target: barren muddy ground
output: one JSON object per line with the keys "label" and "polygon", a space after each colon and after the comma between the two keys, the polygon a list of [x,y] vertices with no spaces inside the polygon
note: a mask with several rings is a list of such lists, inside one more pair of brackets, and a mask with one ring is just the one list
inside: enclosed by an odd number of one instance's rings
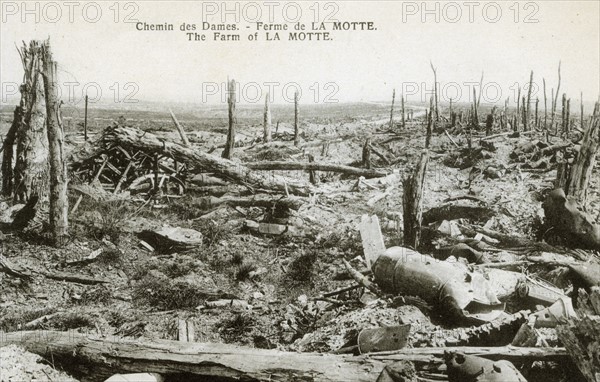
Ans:
{"label": "barren muddy ground", "polygon": [[[358,227],[362,214],[378,215],[386,246],[402,245],[402,179],[412,171],[425,144],[425,124],[421,107],[414,106],[416,118],[404,127],[389,128],[389,105],[359,104],[307,107],[301,111],[301,146],[293,147],[293,107],[273,106],[273,125],[279,125],[274,145],[262,146],[262,108],[237,107],[238,130],[234,161],[247,162],[266,160],[304,161],[309,153],[319,162],[360,165],[363,145],[367,136],[391,161],[390,165],[371,153],[373,166],[389,173],[388,177],[368,179],[356,186],[358,178],[321,171],[319,188],[325,191],[311,197],[285,223],[294,229],[277,236],[253,231],[247,222],[274,221],[267,210],[257,207],[220,207],[208,209],[196,201],[206,195],[199,182],[189,182],[184,197],[145,204],[128,195],[103,202],[84,195],[77,211],[71,215],[70,242],[62,249],[46,246],[40,238],[12,232],[0,233],[1,254],[18,266],[35,274],[30,281],[0,273],[2,288],[0,299],[0,330],[8,332],[27,329],[75,330],[84,333],[178,340],[178,318],[195,324],[195,341],[227,343],[269,349],[328,352],[340,349],[361,329],[410,322],[434,328],[452,328],[456,325],[420,312],[413,305],[396,306],[364,297],[360,288],[329,298],[322,298],[326,292],[353,285],[354,280],[344,277],[344,259],[358,269],[366,267]],[[546,140],[541,132],[515,137],[503,135],[487,141],[495,146],[488,157],[478,158],[462,169],[456,166],[458,151],[467,147],[467,130],[455,130],[448,135],[441,130],[433,132],[429,167],[425,176],[423,211],[442,205],[447,199],[467,195],[475,196],[495,211],[494,216],[480,224],[493,231],[540,241],[546,239],[542,226],[542,201],[556,179],[556,168],[532,168],[510,157],[515,148],[533,140]],[[104,128],[123,117],[120,124],[136,127],[177,143],[180,139],[164,107],[153,110],[90,110],[90,142],[83,143],[80,110],[65,109],[64,118],[69,153],[76,159],[82,149],[91,149]],[[174,110],[195,149],[219,155],[226,138],[227,110],[223,108],[195,110],[189,107]],[[203,245],[185,251],[151,250],[140,244],[140,232],[165,226],[190,228],[203,233]],[[528,369],[530,381],[571,381],[567,367],[534,366]],[[45,278],[46,272],[63,271],[106,279],[107,283],[91,285]],[[527,265],[517,270],[569,288],[549,267]],[[597,222],[600,216],[599,177],[596,167],[590,189],[588,210]],[[525,254],[516,249],[485,252],[493,261],[516,261]],[[239,299],[244,303],[211,308],[214,296]],[[12,118],[11,110],[3,110],[0,133],[5,133]],[[101,254],[94,261],[69,264],[97,251]],[[472,145],[478,145],[485,131],[472,131]],[[308,171],[293,171],[286,175],[308,180]],[[82,193],[70,191],[71,207]],[[309,143],[332,140],[326,153],[322,145]],[[547,341],[556,345],[556,335],[548,330]],[[554,143],[564,140],[558,137],[549,137]],[[72,184],[81,181],[73,176]]]}

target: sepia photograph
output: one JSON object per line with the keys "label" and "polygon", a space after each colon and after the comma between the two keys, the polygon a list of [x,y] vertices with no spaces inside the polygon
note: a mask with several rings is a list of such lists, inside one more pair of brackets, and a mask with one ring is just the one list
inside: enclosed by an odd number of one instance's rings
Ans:
{"label": "sepia photograph", "polygon": [[600,382],[600,0],[397,1],[387,0],[221,0],[217,1],[165,0],[0,1],[0,382]]}

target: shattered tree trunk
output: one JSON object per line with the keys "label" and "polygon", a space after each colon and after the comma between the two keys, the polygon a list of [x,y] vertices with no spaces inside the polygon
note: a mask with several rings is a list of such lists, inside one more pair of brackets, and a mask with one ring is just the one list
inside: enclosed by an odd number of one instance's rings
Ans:
{"label": "shattered tree trunk", "polygon": [[524,131],[528,131],[530,126],[529,125],[530,112],[531,102],[531,95],[533,83],[533,71],[532,69],[530,76],[529,86],[528,91],[526,105],[525,103],[524,110],[525,115],[524,118]]}
{"label": "shattered tree trunk", "polygon": [[49,40],[44,42],[42,51],[43,59],[43,78],[45,91],[47,115],[47,130],[49,147],[50,165],[50,193],[49,226],[52,237],[55,244],[61,244],[67,235],[68,225],[67,169],[63,147],[63,131],[60,114],[60,102],[58,98],[58,91],[56,83],[57,77],[57,66],[52,56]]}
{"label": "shattered tree trunk", "polygon": [[48,192],[48,174],[49,170],[48,159],[49,155],[48,148],[48,138],[46,130],[46,110],[43,81],[41,77],[42,68],[41,43],[37,41],[31,41],[29,46],[24,45],[19,51],[24,69],[24,79],[21,89],[21,101],[20,105],[23,111],[16,135],[17,141],[16,161],[13,173],[13,196],[15,202],[26,202],[32,195],[37,195],[42,203],[47,200]]}
{"label": "shattered tree trunk", "polygon": [[404,96],[402,93],[401,98],[401,102],[402,120],[402,127],[405,128],[405,121],[406,123],[405,114],[405,103]]}
{"label": "shattered tree trunk", "polygon": [[228,132],[226,145],[224,150],[221,156],[226,159],[231,159],[233,153],[235,142],[235,107],[236,97],[235,84],[235,80],[232,79],[228,85]]}
{"label": "shattered tree trunk", "polygon": [[472,124],[474,125],[472,126],[477,128],[479,125],[478,111],[477,102],[476,91],[474,87],[473,89],[473,121]]}
{"label": "shattered tree trunk", "polygon": [[363,146],[362,155],[362,166],[367,169],[371,169],[371,161],[370,157],[371,151],[371,146],[370,142],[371,142],[370,138],[367,138]]}
{"label": "shattered tree trunk", "polygon": [[294,95],[294,145],[297,146],[299,145],[299,95],[297,90]]}
{"label": "shattered tree trunk", "polygon": [[154,372],[180,380],[198,379],[203,376],[207,380],[236,381],[240,380],[274,382],[303,381],[326,382],[374,382],[385,366],[384,362],[363,357],[305,353],[285,352],[274,350],[253,349],[213,343],[185,343],[163,340],[144,343],[136,340],[120,338],[108,339],[98,339],[74,332],[40,331],[24,331],[4,334],[0,337],[0,346],[16,344],[31,352],[47,357],[62,366],[83,381],[92,382],[99,382],[116,373]]}
{"label": "shattered tree trunk", "polygon": [[[348,175],[363,176],[366,178],[372,178],[383,177],[387,175],[385,172],[372,169],[364,169],[343,165],[339,165],[315,162],[299,162],[277,161],[266,161],[264,162],[259,162],[245,163],[244,165],[253,170],[278,170],[291,171],[295,170],[310,171],[326,171],[342,173]],[[370,151],[370,146],[367,141],[364,146]]]}
{"label": "shattered tree trunk", "polygon": [[272,137],[271,132],[271,114],[269,104],[269,93],[267,93],[265,97],[264,119],[263,124],[263,142],[267,143],[271,141]]}
{"label": "shattered tree trunk", "polygon": [[172,119],[173,123],[174,123],[182,141],[184,146],[188,147],[192,146],[191,145],[183,128],[179,122],[171,109],[169,109],[170,115]]}
{"label": "shattered tree trunk", "polygon": [[204,172],[213,172],[217,176],[223,177],[242,185],[257,189],[261,189],[269,191],[283,192],[287,190],[292,194],[306,196],[316,191],[311,185],[305,182],[272,174],[260,174],[241,164],[198,151],[173,142],[164,141],[152,134],[134,128],[124,127],[117,127],[106,131],[103,138],[106,145],[119,144],[125,147],[130,147],[151,153],[153,152],[171,156],[179,162],[188,162]]}
{"label": "shattered tree trunk", "polygon": [[434,75],[434,88],[435,108],[435,121],[439,123],[439,118],[438,99],[437,78],[437,69],[434,67],[432,62],[430,60],[430,65]]}
{"label": "shattered tree trunk", "polygon": [[404,245],[417,249],[419,245],[421,229],[422,215],[422,199],[425,174],[429,158],[429,153],[425,150],[421,155],[420,159],[412,175],[408,176],[403,182],[403,208],[404,230]]}
{"label": "shattered tree trunk", "polygon": [[15,142],[22,118],[22,110],[21,106],[17,106],[14,111],[14,115],[12,124],[3,142],[2,153],[3,153],[2,162],[2,195],[6,197],[11,197],[13,190],[13,159]]}
{"label": "shattered tree trunk", "polygon": [[600,103],[596,103],[591,123],[585,132],[577,158],[570,170],[569,181],[567,188],[565,191],[568,195],[574,196],[578,201],[585,205],[587,197],[587,193],[588,187],[596,161],[596,156],[600,146]]}
{"label": "shattered tree trunk", "polygon": [[394,125],[393,123],[394,115],[394,107],[396,92],[394,88],[393,90],[392,102],[391,106],[390,115],[390,120],[389,125],[390,129],[393,129]]}

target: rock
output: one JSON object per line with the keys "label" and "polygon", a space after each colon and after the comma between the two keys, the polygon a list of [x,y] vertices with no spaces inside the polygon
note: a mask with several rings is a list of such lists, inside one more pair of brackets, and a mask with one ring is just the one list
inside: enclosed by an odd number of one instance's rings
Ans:
{"label": "rock", "polygon": [[17,212],[21,210],[25,205],[23,204],[16,204],[12,206],[9,206],[4,202],[0,204],[0,223],[4,223],[8,224],[12,223]]}
{"label": "rock", "polygon": [[202,233],[193,229],[177,227],[165,227],[153,231],[147,230],[140,233],[140,238],[145,241],[160,252],[167,252],[191,249],[202,245],[203,239]]}
{"label": "rock", "polygon": [[106,382],[163,382],[164,378],[160,374],[154,373],[136,373],[132,374],[116,374],[104,381]]}

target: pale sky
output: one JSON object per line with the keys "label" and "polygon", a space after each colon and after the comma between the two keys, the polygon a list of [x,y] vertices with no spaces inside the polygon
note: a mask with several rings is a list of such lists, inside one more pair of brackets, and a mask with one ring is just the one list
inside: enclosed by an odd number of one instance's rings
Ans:
{"label": "pale sky", "polygon": [[[562,60],[562,91],[578,101],[582,91],[586,101],[595,101],[600,93],[600,1],[470,2],[353,1],[298,1],[291,5],[281,2],[227,2],[230,10],[238,4],[238,14],[223,14],[223,2],[162,1],[108,2],[75,2],[73,7],[64,3],[27,2],[32,14],[23,14],[22,2],[2,1],[0,78],[3,98],[13,92],[13,84],[21,83],[22,67],[14,43],[50,37],[55,58],[59,63],[61,82],[77,81],[75,96],[80,98],[85,83],[98,83],[102,91],[102,102],[110,102],[119,87],[118,100],[135,91],[134,98],[144,101],[220,103],[221,96],[209,94],[215,83],[224,83],[228,77],[238,81],[246,94],[244,100],[251,103],[257,90],[267,92],[271,81],[276,104],[283,101],[284,84],[297,82],[303,91],[303,102],[322,103],[328,94],[340,101],[390,101],[392,88],[418,93],[406,96],[409,101],[426,100],[433,83],[430,59],[437,68],[439,84],[446,96],[455,98],[459,87],[462,101],[469,101],[471,92],[468,82],[479,82],[483,70],[487,92],[484,100],[510,97],[513,102],[517,82],[523,86],[528,82],[530,70],[534,70],[534,82],[541,87],[542,77],[546,78],[548,98],[552,87],[556,88],[558,61]],[[264,32],[260,32],[260,41],[248,41],[247,35],[256,30],[252,21],[258,8],[263,13],[261,21],[268,22],[269,10],[273,10],[275,22],[284,23],[284,7],[289,20],[295,16],[296,3],[302,11],[301,21],[309,27],[316,16],[313,9],[319,9],[319,20],[336,10],[334,18],[340,21],[373,21],[377,31],[331,31],[333,23],[326,23],[333,41],[287,41],[289,31],[280,32],[281,41],[264,42]],[[204,17],[216,24],[226,17],[225,23],[233,23],[237,15],[241,29],[240,34],[241,42],[214,42],[212,32],[206,30],[208,42],[190,42],[179,27],[182,23],[195,23],[200,27]],[[133,18],[146,23],[173,23],[175,32],[136,31],[136,23],[123,23],[123,17],[134,12]],[[83,17],[85,7],[88,20],[99,19],[94,24]],[[102,11],[100,16],[95,15],[97,3]],[[117,5],[119,9],[118,22],[114,20]],[[69,9],[73,10],[73,23],[69,19]],[[36,23],[36,3],[40,20]],[[433,11],[427,15],[423,6]],[[208,15],[217,7],[215,16]],[[469,18],[473,8],[473,23]],[[496,97],[496,88],[502,92]]]}

